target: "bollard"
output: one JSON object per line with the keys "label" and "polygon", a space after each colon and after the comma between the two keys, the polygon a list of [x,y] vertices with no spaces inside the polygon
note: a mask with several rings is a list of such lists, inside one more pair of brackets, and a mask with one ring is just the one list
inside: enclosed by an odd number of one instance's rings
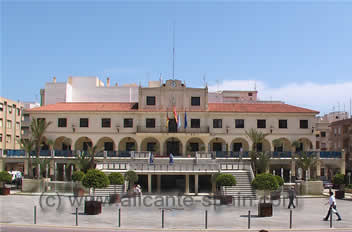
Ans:
{"label": "bollard", "polygon": [[75,211],[76,219],[76,226],[78,226],[78,208],[76,208],[76,213]]}
{"label": "bollard", "polygon": [[290,224],[289,228],[292,229],[292,210],[290,210]]}
{"label": "bollard", "polygon": [[118,227],[121,227],[121,208],[119,208],[118,211]]}
{"label": "bollard", "polygon": [[207,229],[208,225],[208,219],[207,221],[208,213],[206,209],[205,211],[205,229]]}
{"label": "bollard", "polygon": [[332,206],[330,209],[330,228],[332,228],[332,216],[333,212],[332,211]]}
{"label": "bollard", "polygon": [[164,228],[164,209],[162,209],[162,228]]}
{"label": "bollard", "polygon": [[248,214],[248,229],[250,229],[250,221],[251,213],[249,209]]}
{"label": "bollard", "polygon": [[34,224],[36,224],[36,216],[37,218],[36,211],[36,206],[34,206]]}

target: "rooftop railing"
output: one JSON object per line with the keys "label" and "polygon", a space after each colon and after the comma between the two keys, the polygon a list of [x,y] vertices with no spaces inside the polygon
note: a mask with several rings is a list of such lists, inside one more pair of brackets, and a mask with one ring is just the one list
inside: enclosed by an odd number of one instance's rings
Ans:
{"label": "rooftop railing", "polygon": [[185,128],[182,126],[179,128],[171,128],[163,126],[159,126],[148,128],[145,126],[137,126],[137,133],[209,133],[209,126],[206,126],[197,128],[193,128],[189,127]]}

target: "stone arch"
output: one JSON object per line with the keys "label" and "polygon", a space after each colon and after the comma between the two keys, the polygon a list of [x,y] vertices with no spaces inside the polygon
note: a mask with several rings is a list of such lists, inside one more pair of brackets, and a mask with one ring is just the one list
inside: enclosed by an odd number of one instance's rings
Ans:
{"label": "stone arch", "polygon": [[88,147],[93,145],[92,140],[89,138],[85,136],[83,137],[81,137],[76,140],[75,145],[75,150],[87,150]]}
{"label": "stone arch", "polygon": [[131,137],[126,137],[122,139],[121,139],[118,146],[118,151],[137,151],[137,143],[135,139]]}
{"label": "stone arch", "polygon": [[159,140],[153,137],[147,137],[142,140],[140,147],[140,151],[149,151],[155,153],[157,155],[161,154],[160,153],[160,144]]}
{"label": "stone arch", "polygon": [[[243,138],[238,137],[238,138],[233,139],[231,143],[231,146],[229,150],[233,151],[234,152],[238,152],[240,151],[240,147],[241,147],[243,151],[249,151],[249,144],[247,140]],[[242,145],[239,145],[240,144]]]}
{"label": "stone arch", "polygon": [[99,139],[96,145],[100,148],[102,149],[100,150],[109,151],[114,151],[115,149],[115,144],[112,138],[108,137],[103,137]]}
{"label": "stone arch", "polygon": [[[283,137],[276,139],[272,140],[272,144],[271,142],[274,151],[279,151],[288,152],[292,150],[292,146],[290,140],[284,137]],[[276,141],[280,144],[275,144],[276,142]]]}
{"label": "stone arch", "polygon": [[182,155],[183,151],[183,145],[182,141],[178,138],[174,137],[169,137],[171,138],[166,139],[163,146],[165,153],[165,155],[170,155],[168,154],[173,153],[173,155],[178,156]]}
{"label": "stone arch", "polygon": [[61,137],[56,138],[54,142],[54,150],[71,150],[72,144],[72,139],[64,136],[59,136]]}
{"label": "stone arch", "polygon": [[228,150],[226,141],[223,138],[217,137],[210,140],[208,145],[209,147],[209,151],[224,151]]}
{"label": "stone arch", "polygon": [[298,142],[302,144],[301,146],[303,146],[300,148],[303,148],[302,151],[308,151],[313,149],[313,144],[310,139],[303,137],[301,138],[300,139],[299,137]]}

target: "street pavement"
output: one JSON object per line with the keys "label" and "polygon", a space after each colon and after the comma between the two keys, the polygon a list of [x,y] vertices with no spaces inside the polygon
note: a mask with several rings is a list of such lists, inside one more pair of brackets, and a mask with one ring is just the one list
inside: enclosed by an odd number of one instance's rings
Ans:
{"label": "street pavement", "polygon": [[[236,200],[233,206],[208,205],[204,198],[200,197],[189,198],[188,201],[193,199],[192,205],[186,204],[185,198],[171,198],[171,203],[167,205],[157,204],[158,196],[145,196],[140,200],[146,204],[139,205],[137,201],[135,205],[131,201],[128,207],[125,202],[121,205],[111,204],[105,204],[102,210],[102,214],[96,215],[84,215],[84,198],[79,205],[79,199],[74,199],[67,196],[57,196],[53,194],[40,196],[25,196],[13,195],[0,197],[0,215],[1,231],[91,231],[88,227],[99,228],[92,231],[115,231],[107,228],[118,228],[118,207],[121,211],[120,225],[121,231],[157,231],[162,229],[162,208],[164,208],[164,228],[171,231],[200,231],[205,229],[205,214],[207,210],[207,231],[226,231],[235,229],[239,231],[248,231],[248,213],[251,212],[250,227],[254,231],[265,229],[272,231],[285,231],[289,229],[290,219],[290,212],[287,208],[287,200],[274,202],[273,217],[257,217],[257,201],[252,202],[252,207],[248,201],[244,206],[242,199]],[[299,198],[296,203],[298,207],[292,210],[292,228],[298,231],[323,231],[330,228],[329,222],[322,221],[328,210],[327,202],[328,198]],[[352,201],[337,200],[337,207],[343,219],[337,222],[335,214],[332,223],[334,231],[352,231]],[[34,209],[36,205],[36,226],[51,226],[47,228],[27,226],[23,227],[14,225],[34,225]],[[77,220],[79,227],[75,227],[76,223],[76,208],[78,208]],[[75,229],[70,228],[62,229],[62,227],[71,227]]]}

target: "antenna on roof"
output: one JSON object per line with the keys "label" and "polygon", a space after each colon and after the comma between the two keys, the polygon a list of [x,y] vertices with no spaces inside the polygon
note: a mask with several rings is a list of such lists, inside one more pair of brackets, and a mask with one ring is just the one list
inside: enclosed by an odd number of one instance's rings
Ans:
{"label": "antenna on roof", "polygon": [[175,22],[173,22],[173,56],[172,71],[172,77],[174,81],[175,79],[174,75],[175,65]]}
{"label": "antenna on roof", "polygon": [[219,90],[219,80],[216,80],[217,86],[217,93]]}
{"label": "antenna on roof", "polygon": [[205,73],[203,76],[204,87],[207,88],[206,75]]}
{"label": "antenna on roof", "polygon": [[162,85],[162,73],[160,73],[160,85]]}
{"label": "antenna on roof", "polygon": [[256,92],[256,81],[254,81],[254,89]]}

